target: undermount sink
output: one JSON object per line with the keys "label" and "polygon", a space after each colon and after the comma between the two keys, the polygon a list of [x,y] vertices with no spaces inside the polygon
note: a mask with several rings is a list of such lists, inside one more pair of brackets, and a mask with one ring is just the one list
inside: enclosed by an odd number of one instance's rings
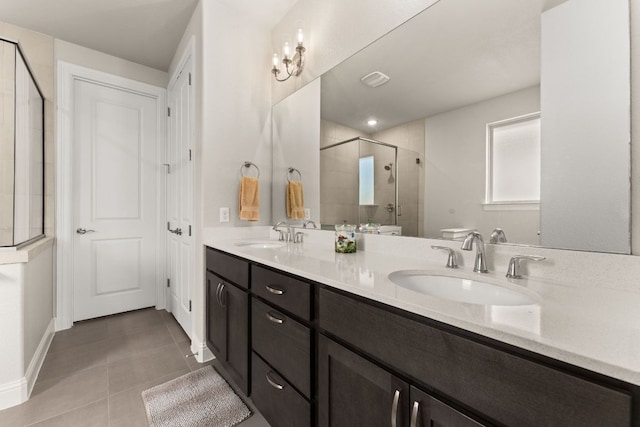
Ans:
{"label": "undermount sink", "polygon": [[285,242],[276,241],[262,240],[260,241],[247,241],[239,242],[235,243],[236,246],[240,246],[253,248],[264,249],[271,249],[278,248],[286,246]]}
{"label": "undermount sink", "polygon": [[417,270],[394,271],[388,276],[391,281],[397,285],[406,289],[438,298],[467,303],[484,305],[515,306],[537,304],[536,300],[527,294],[498,285],[471,279],[438,275]]}

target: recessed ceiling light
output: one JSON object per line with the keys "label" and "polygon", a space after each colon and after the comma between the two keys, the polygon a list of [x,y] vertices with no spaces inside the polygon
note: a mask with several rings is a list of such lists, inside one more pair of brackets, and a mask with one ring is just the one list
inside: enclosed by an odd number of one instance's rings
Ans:
{"label": "recessed ceiling light", "polygon": [[370,126],[374,126],[379,122],[375,119],[369,119],[367,122],[368,125]]}

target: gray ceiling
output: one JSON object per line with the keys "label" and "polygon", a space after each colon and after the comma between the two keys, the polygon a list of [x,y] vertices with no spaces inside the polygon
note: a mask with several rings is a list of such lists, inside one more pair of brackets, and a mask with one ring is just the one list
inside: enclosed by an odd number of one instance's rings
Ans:
{"label": "gray ceiling", "polygon": [[[167,70],[186,27],[199,0],[0,0],[0,21],[9,23],[53,36],[57,38],[160,70]],[[257,20],[271,29],[298,0],[216,0],[238,9],[250,19]]]}
{"label": "gray ceiling", "polygon": [[[328,72],[322,77],[322,118],[367,132],[378,131],[414,120],[430,116],[538,84],[540,80],[540,13],[565,0],[442,0],[430,8]],[[383,86],[371,89],[360,82],[360,78],[373,71],[381,71],[392,79]],[[373,129],[365,125],[368,118],[377,118],[378,127]]]}

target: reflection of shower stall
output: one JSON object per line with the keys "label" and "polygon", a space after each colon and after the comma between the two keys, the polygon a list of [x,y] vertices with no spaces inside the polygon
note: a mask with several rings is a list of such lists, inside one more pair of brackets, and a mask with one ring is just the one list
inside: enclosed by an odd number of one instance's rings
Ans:
{"label": "reflection of shower stall", "polygon": [[401,225],[403,235],[418,236],[421,206],[420,187],[421,167],[420,154],[391,144],[359,137],[321,148],[321,184],[321,208],[320,219],[323,224],[361,224],[371,222],[386,225]]}

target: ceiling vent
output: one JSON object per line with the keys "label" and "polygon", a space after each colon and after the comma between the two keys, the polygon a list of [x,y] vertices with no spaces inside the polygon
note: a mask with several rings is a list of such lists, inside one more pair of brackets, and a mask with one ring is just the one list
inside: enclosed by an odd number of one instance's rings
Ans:
{"label": "ceiling vent", "polygon": [[374,88],[382,85],[388,82],[390,79],[388,76],[378,71],[375,71],[369,74],[368,74],[361,78],[361,82],[370,87]]}

